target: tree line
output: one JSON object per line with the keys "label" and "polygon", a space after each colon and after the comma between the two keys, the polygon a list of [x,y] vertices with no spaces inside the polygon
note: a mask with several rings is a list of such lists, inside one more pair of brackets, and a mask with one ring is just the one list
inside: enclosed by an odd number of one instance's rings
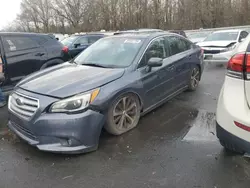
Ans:
{"label": "tree line", "polygon": [[250,24],[250,4],[249,0],[22,0],[21,5],[21,10],[12,24],[5,28],[6,31],[14,31],[54,33],[67,33],[84,32],[104,30],[119,30],[141,28],[158,28],[166,30],[175,29],[193,29],[245,25]]}

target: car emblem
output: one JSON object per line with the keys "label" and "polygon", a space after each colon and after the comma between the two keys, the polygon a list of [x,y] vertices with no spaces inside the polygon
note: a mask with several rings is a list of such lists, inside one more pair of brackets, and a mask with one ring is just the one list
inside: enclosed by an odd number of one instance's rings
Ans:
{"label": "car emblem", "polygon": [[19,98],[18,99],[17,97],[16,102],[19,106],[22,106],[24,104],[22,100]]}

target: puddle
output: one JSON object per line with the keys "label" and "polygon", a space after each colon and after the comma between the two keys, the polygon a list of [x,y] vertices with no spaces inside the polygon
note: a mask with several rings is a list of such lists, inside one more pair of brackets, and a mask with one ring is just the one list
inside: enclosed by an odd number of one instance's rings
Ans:
{"label": "puddle", "polygon": [[202,111],[199,111],[195,119],[191,122],[190,123],[190,129],[183,139],[183,141],[217,141],[216,135],[215,118],[215,113],[208,112],[204,110],[200,110]]}

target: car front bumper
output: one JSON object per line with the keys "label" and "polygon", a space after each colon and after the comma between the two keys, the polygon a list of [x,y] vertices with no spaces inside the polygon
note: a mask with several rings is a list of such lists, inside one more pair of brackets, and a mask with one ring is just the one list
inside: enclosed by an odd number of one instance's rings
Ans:
{"label": "car front bumper", "polygon": [[[97,149],[99,141],[100,134],[102,129],[105,122],[105,116],[99,112],[89,109],[84,112],[76,114],[52,113],[47,113],[43,110],[37,112],[31,120],[25,120],[16,114],[9,110],[9,118],[8,127],[19,136],[19,137],[40,150],[45,151],[57,153],[71,153],[73,154],[78,153],[82,153],[92,151]],[[45,96],[42,96],[44,101]]]}
{"label": "car front bumper", "polygon": [[225,52],[217,54],[204,54],[204,62],[206,63],[221,64],[225,64],[229,61],[233,54],[233,52],[231,51],[227,51],[229,52]]}

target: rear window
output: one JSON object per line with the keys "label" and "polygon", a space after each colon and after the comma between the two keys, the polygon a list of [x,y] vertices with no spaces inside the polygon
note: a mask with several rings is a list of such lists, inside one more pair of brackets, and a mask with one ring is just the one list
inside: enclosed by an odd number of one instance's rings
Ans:
{"label": "rear window", "polygon": [[4,36],[2,37],[3,41],[4,49],[8,52],[22,50],[34,48],[38,47],[38,45],[31,37],[27,36]]}

